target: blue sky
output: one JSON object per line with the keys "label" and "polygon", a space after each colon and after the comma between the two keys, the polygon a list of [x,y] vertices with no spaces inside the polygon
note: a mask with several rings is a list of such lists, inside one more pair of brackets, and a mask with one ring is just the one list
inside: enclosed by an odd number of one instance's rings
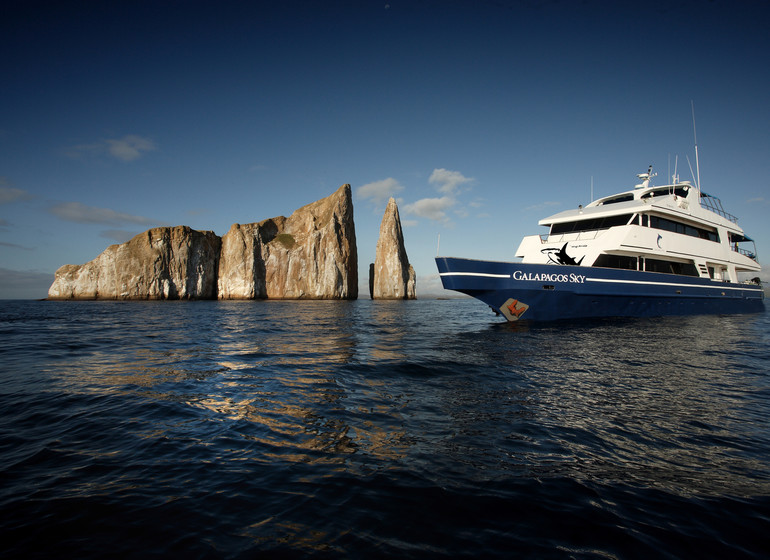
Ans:
{"label": "blue sky", "polygon": [[695,108],[702,188],[717,196],[756,242],[760,260],[770,254],[770,197],[766,168],[770,159],[770,40],[766,31],[770,10],[766,2],[728,1],[609,2],[544,0],[281,2],[176,1],[45,2],[5,0],[0,13],[0,298],[44,297],[59,265],[86,263],[111,245],[157,225],[185,225],[223,235],[233,223],[249,223],[289,213],[350,183],[353,189],[362,297],[368,297],[366,274],[374,257],[379,225],[389,196],[398,199],[408,255],[418,274],[417,295],[438,292],[434,260],[439,234],[441,254],[510,260],[523,234],[542,233],[537,219],[590,201],[592,179],[595,198],[631,187],[651,163],[659,174],[654,184],[664,184],[677,156],[680,178],[691,179],[686,157],[695,165],[691,103]]}

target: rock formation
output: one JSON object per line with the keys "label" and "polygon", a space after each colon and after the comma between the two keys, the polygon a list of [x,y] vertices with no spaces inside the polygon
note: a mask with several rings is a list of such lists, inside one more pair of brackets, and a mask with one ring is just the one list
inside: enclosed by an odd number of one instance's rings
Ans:
{"label": "rock formation", "polygon": [[222,240],[222,250],[219,267],[218,298],[225,299],[268,298],[273,299],[356,299],[358,295],[357,253],[351,189],[349,185],[343,185],[332,195],[298,209],[287,218],[281,216],[253,224],[234,224]]}
{"label": "rock formation", "polygon": [[222,239],[209,231],[197,231],[185,226],[153,228],[123,244],[110,246],[97,258],[83,265],[65,265],[58,270],[48,294],[49,299],[242,299],[266,298],[287,299],[356,299],[358,294],[357,252],[350,185],[343,185],[333,195],[298,209],[289,218],[279,217],[252,224],[234,224]]}
{"label": "rock formation", "polygon": [[369,275],[370,297],[374,299],[416,299],[415,286],[416,282],[414,269],[409,263],[405,248],[403,234],[398,209],[395,200],[391,197],[388,203],[381,223],[375,258],[375,263],[370,265]]}
{"label": "rock formation", "polygon": [[216,297],[217,271],[220,246],[220,238],[210,231],[197,231],[185,226],[154,228],[136,236],[126,243],[111,246],[95,259],[83,265],[64,265],[56,271],[55,279],[47,294],[50,299],[204,299]]}

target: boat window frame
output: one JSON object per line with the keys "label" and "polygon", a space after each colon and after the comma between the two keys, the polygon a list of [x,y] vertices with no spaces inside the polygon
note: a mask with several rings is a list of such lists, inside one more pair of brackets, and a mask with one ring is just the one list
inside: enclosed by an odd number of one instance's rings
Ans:
{"label": "boat window frame", "polygon": [[583,232],[588,231],[599,231],[608,229],[615,227],[629,225],[635,214],[629,213],[627,214],[614,214],[612,215],[558,223],[554,223],[550,225],[549,235],[558,235]]}
{"label": "boat window frame", "polygon": [[597,206],[600,206],[632,201],[634,200],[634,193],[632,192],[614,196],[603,199],[597,202]]}
{"label": "boat window frame", "polygon": [[657,187],[641,195],[640,199],[646,199],[655,198],[663,196],[674,195],[678,196],[682,198],[687,198],[691,187],[686,185],[675,185],[677,186],[669,185],[671,186]]}
{"label": "boat window frame", "polygon": [[[649,228],[688,236],[716,243],[720,243],[720,238],[719,231],[715,228],[712,230],[692,225],[655,214],[641,214],[648,216],[647,223]],[[645,220],[642,219],[643,225]]]}
{"label": "boat window frame", "polygon": [[638,256],[620,255],[605,253],[599,255],[591,266],[599,268],[607,268],[621,270],[625,270],[653,272],[680,276],[697,277],[701,276],[693,261],[684,262],[638,255]]}

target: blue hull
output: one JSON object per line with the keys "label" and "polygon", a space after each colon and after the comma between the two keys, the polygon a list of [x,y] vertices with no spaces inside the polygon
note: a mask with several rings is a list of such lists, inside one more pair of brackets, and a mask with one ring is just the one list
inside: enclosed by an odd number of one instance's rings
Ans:
{"label": "blue hull", "polygon": [[464,293],[482,301],[511,321],[523,320],[542,321],[595,317],[642,317],[672,315],[749,313],[764,311],[764,292],[759,285],[720,282],[704,278],[638,271],[563,265],[510,263],[443,257],[438,257],[436,262],[444,288]]}

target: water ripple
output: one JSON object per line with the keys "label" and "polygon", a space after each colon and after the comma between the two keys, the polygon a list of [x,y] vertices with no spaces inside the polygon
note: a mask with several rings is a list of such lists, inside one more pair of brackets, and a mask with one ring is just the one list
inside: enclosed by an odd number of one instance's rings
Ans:
{"label": "water ripple", "polygon": [[616,558],[667,555],[671,557],[762,557],[767,550],[762,536],[770,529],[770,450],[769,315],[576,322],[540,326],[499,323],[474,301],[400,302],[3,302],[0,308],[0,477],[3,541],[9,556],[162,557],[344,556]]}

